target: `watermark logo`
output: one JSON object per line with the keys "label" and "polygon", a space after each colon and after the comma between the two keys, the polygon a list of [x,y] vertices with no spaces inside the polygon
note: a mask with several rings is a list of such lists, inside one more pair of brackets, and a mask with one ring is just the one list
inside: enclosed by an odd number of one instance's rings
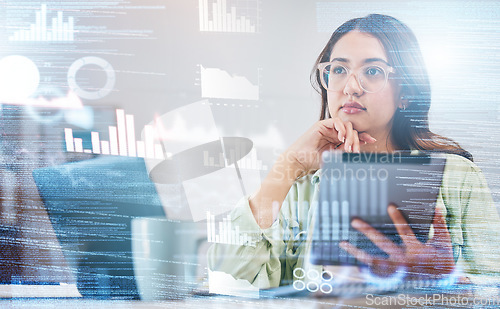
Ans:
{"label": "watermark logo", "polygon": [[458,294],[431,294],[419,295],[403,294],[382,296],[371,294],[365,295],[366,305],[371,306],[422,306],[420,307],[429,306],[444,306],[446,307],[451,306],[455,307],[457,306],[465,308],[470,308],[480,306],[500,306],[500,297],[483,298],[477,297],[470,297]]}

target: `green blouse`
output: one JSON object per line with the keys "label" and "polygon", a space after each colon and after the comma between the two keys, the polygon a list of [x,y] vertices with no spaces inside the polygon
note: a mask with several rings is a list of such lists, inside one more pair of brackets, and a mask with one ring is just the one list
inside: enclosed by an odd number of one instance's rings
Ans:
{"label": "green blouse", "polygon": [[[295,279],[293,269],[310,267],[306,258],[310,245],[310,237],[312,229],[312,222],[318,199],[318,192],[321,170],[297,180],[290,190],[282,206],[277,220],[268,229],[261,229],[256,222],[249,206],[248,197],[242,198],[231,214],[232,226],[238,226],[241,233],[245,232],[252,237],[252,241],[242,245],[213,244],[209,250],[208,257],[208,266],[211,271],[221,271],[229,274],[238,279],[245,279],[258,288],[267,288],[290,284]],[[436,205],[445,216],[459,270],[474,283],[496,282],[500,277],[500,219],[483,174],[475,164],[460,156],[449,154],[447,158],[443,179]],[[322,266],[316,266],[320,271]]]}

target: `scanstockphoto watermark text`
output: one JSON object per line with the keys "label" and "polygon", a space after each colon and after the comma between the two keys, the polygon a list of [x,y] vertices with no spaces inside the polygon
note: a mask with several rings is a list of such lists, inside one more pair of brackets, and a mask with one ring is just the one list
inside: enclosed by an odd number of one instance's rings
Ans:
{"label": "scanstockphoto watermark text", "polygon": [[382,296],[370,294],[366,294],[366,305],[371,306],[373,305],[378,306],[458,306],[466,308],[481,306],[500,306],[500,297],[487,298],[473,297],[466,297],[461,295],[439,294],[427,294],[420,296],[401,294],[389,296]]}

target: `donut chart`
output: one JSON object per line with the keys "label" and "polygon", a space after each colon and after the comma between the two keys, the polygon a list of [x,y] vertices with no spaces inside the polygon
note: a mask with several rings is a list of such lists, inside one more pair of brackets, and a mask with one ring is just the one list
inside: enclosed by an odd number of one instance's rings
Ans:
{"label": "donut chart", "polygon": [[[109,62],[101,58],[92,56],[88,56],[79,59],[72,63],[68,71],[67,78],[68,84],[71,90],[75,92],[79,97],[90,100],[95,100],[100,99],[110,94],[114,87],[116,79],[115,71]],[[89,91],[84,89],[77,83],[76,76],[79,70],[86,65],[95,65],[101,68],[106,74],[106,82],[104,86],[100,89],[95,91]]]}

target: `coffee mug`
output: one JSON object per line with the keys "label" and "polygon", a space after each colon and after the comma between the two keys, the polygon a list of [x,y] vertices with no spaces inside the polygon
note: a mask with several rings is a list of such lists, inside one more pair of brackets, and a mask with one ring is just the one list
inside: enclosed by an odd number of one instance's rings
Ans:
{"label": "coffee mug", "polygon": [[141,217],[132,219],[132,250],[135,278],[141,299],[147,301],[173,299],[181,299],[191,295],[193,289],[196,285],[197,270],[199,265],[197,261],[197,250],[205,239],[200,237],[199,223],[169,220],[164,217]]}

